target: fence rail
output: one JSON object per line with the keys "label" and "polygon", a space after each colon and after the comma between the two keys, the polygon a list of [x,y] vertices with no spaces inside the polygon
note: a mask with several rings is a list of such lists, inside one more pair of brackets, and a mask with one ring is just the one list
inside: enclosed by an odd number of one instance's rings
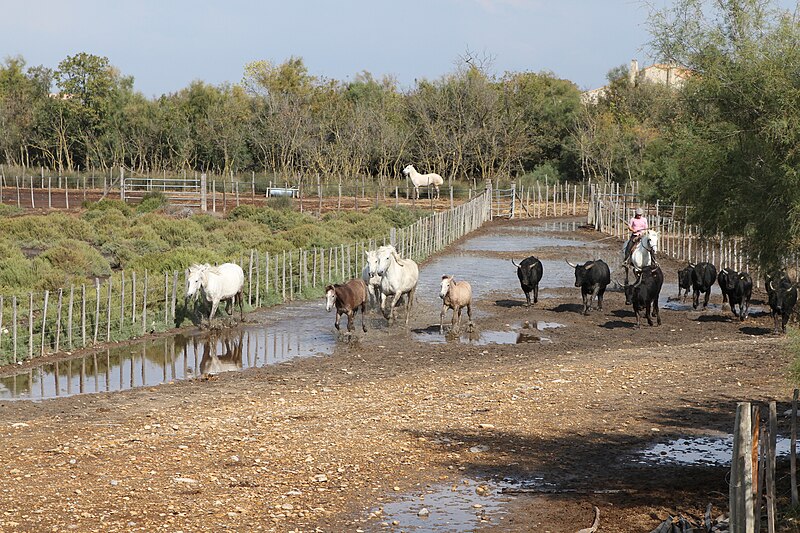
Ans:
{"label": "fence rail", "polygon": [[[72,286],[40,294],[0,295],[0,363],[15,363],[41,355],[83,348],[104,342],[126,339],[177,326],[194,312],[184,304],[187,272],[128,272],[122,271],[104,280],[96,279],[93,285]],[[491,192],[487,191],[452,209],[431,214],[406,227],[393,230],[382,238],[326,248],[296,249],[270,253],[253,250],[230,260],[242,266],[245,273],[244,297],[249,308],[256,308],[290,300],[320,296],[324,285],[361,276],[364,252],[382,244],[393,243],[401,255],[420,262],[491,219]]]}

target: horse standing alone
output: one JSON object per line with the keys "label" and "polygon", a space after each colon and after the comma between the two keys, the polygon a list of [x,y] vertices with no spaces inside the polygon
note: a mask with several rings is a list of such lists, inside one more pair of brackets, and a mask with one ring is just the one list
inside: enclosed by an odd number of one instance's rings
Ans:
{"label": "horse standing alone", "polygon": [[226,309],[228,314],[232,315],[232,306],[238,303],[240,310],[240,319],[243,320],[243,297],[242,293],[244,282],[244,274],[241,267],[233,263],[226,263],[213,267],[209,263],[192,265],[189,269],[189,274],[187,282],[186,300],[195,295],[201,287],[207,301],[212,303],[212,308],[209,317],[209,325],[215,315],[220,301],[227,300]]}
{"label": "horse standing alone", "polygon": [[413,165],[407,165],[402,171],[405,176],[410,179],[414,187],[415,198],[419,199],[419,187],[427,187],[429,196],[430,196],[430,187],[433,186],[436,194],[436,199],[440,198],[440,192],[439,188],[444,182],[443,178],[439,175],[435,173],[421,174],[417,171]]}
{"label": "horse standing alone", "polygon": [[466,281],[455,281],[452,275],[444,275],[442,279],[440,293],[439,295],[443,302],[440,317],[440,333],[443,333],[443,322],[446,311],[449,308],[453,310],[452,321],[452,331],[457,332],[460,325],[462,308],[466,306],[468,317],[468,327],[472,328],[471,305],[472,292],[471,285]]}

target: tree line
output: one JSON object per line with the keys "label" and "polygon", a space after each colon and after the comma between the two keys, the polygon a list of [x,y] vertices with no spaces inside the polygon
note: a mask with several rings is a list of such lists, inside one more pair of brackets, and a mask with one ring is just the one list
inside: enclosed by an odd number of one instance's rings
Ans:
{"label": "tree line", "polygon": [[509,73],[495,77],[470,61],[439,79],[418,81],[411,90],[402,90],[392,77],[377,79],[368,72],[357,73],[350,82],[325,79],[309,73],[301,58],[292,57],[279,64],[260,60],[246,65],[241,83],[215,86],[197,80],[182,90],[150,100],[134,89],[134,79],[119,72],[106,58],[80,52],[61,61],[56,69],[27,66],[23,57],[8,57],[0,68],[0,163],[28,167],[42,166],[61,172],[91,169],[103,170],[123,166],[137,172],[213,171],[221,174],[261,172],[289,179],[297,175],[320,174],[325,180],[364,175],[378,180],[399,176],[403,166],[413,162],[420,170],[437,172],[451,180],[478,180],[497,175],[519,175],[537,171],[570,177],[579,172],[578,159],[569,140],[581,106],[579,89],[573,83],[548,73]]}

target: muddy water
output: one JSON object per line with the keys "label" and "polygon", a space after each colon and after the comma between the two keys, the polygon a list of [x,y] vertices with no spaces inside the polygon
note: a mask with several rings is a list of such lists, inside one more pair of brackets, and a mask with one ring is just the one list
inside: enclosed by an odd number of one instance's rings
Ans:
{"label": "muddy water", "polygon": [[501,486],[490,481],[465,480],[452,485],[436,485],[416,494],[406,494],[372,511],[370,517],[374,521],[367,527],[367,531],[417,531],[457,532],[472,531],[486,524],[501,525],[506,518],[507,511],[504,504],[512,498],[499,494]]}
{"label": "muddy water", "polygon": [[[0,376],[0,400],[23,399],[39,400],[85,393],[116,391],[198,377],[204,374],[244,369],[278,363],[294,358],[333,353],[339,341],[333,326],[334,314],[325,312],[321,300],[283,305],[259,313],[267,322],[214,333],[197,331],[110,348],[105,351],[77,358],[39,365],[22,372]],[[578,228],[577,223],[562,223],[531,227],[512,226],[496,229],[492,234],[466,239],[447,253],[434,258],[422,268],[417,293],[419,301],[438,310],[440,303],[438,295],[441,276],[448,273],[471,282],[475,299],[481,299],[495,291],[520,291],[515,269],[510,261],[487,256],[487,252],[512,251],[519,254],[518,259],[549,249],[556,252],[566,247],[573,262],[593,258],[594,245],[575,239],[568,233]],[[486,331],[465,340],[475,344],[530,342],[550,342],[550,338],[535,330],[523,331],[513,328],[508,331]],[[540,287],[544,289],[573,286],[574,271],[562,260],[543,259],[544,276]],[[421,340],[428,342],[447,342],[442,335],[435,331],[423,330]],[[478,308],[473,316],[479,317],[486,312]],[[430,323],[439,323],[437,312]]]}

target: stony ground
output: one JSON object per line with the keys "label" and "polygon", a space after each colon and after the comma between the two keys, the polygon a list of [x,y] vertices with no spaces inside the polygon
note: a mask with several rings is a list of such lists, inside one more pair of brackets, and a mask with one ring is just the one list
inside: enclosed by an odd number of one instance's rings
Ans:
{"label": "stony ground", "polygon": [[[399,531],[404,528],[381,515],[380,506],[400,494],[420,494],[428,487],[498,476],[521,480],[543,478],[555,491],[517,495],[505,507],[506,512],[476,517],[474,528],[489,531],[533,531],[572,532],[590,525],[594,504],[601,510],[601,532],[649,532],[670,513],[701,515],[709,502],[717,515],[727,507],[726,468],[640,465],[631,458],[636,451],[673,437],[731,432],[736,401],[779,401],[782,413],[793,388],[787,373],[789,358],[784,338],[772,336],[769,316],[756,316],[742,324],[720,311],[662,311],[663,326],[633,330],[634,318],[619,292],[608,292],[604,309],[582,317],[576,288],[548,290],[550,296],[528,310],[517,286],[478,300],[478,330],[499,330],[539,319],[567,326],[546,332],[552,342],[480,346],[458,343],[424,344],[403,328],[383,326],[340,346],[333,355],[144,389],[39,402],[0,402],[0,435],[4,450],[0,458],[0,531],[258,531]],[[411,329],[423,329],[438,320],[438,311],[422,305],[412,321]],[[668,282],[664,290],[673,294],[676,264],[664,261]],[[541,250],[541,257],[560,257],[558,250]],[[600,237],[580,229],[587,240]]]}

